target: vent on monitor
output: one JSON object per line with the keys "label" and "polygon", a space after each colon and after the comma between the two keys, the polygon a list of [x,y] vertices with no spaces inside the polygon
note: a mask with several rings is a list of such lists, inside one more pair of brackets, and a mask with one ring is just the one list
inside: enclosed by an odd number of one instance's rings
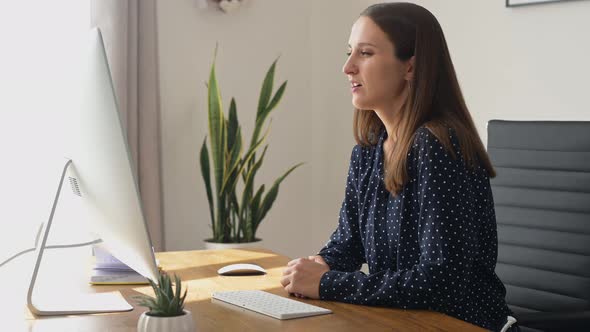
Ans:
{"label": "vent on monitor", "polygon": [[80,191],[79,186],[77,179],[73,177],[69,177],[69,181],[71,186],[72,192],[76,195],[81,197],[82,196]]}

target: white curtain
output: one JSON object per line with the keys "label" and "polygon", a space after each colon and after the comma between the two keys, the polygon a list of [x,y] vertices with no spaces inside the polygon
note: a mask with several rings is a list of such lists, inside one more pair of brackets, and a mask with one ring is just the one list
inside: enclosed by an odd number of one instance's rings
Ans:
{"label": "white curtain", "polygon": [[101,29],[113,79],[119,107],[127,133],[128,140],[135,165],[144,212],[154,247],[158,252],[165,249],[164,237],[162,188],[161,179],[161,155],[158,65],[157,48],[157,38],[156,0],[91,0],[91,24]]}

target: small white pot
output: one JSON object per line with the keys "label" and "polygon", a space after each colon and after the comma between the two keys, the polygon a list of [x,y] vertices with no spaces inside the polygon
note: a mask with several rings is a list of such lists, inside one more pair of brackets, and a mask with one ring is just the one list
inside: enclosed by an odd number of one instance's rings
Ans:
{"label": "small white pot", "polygon": [[222,243],[210,242],[207,240],[204,241],[205,245],[205,249],[230,249],[253,248],[262,248],[263,246],[263,241],[260,239],[256,239],[258,240],[253,242],[237,243]]}
{"label": "small white pot", "polygon": [[184,310],[184,315],[172,317],[163,317],[149,316],[146,311],[141,315],[138,321],[138,332],[167,332],[171,331],[178,332],[195,332],[195,326],[191,312],[187,310]]}

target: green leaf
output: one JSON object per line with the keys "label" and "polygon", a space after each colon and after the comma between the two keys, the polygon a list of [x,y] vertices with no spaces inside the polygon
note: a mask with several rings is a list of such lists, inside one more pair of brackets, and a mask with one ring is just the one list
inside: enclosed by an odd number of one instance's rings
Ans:
{"label": "green leaf", "polygon": [[[216,196],[218,204],[223,201],[220,197],[220,191],[224,177],[225,159],[225,123],[224,116],[222,111],[221,98],[218,88],[215,72],[215,58],[211,67],[211,69],[208,87],[208,119],[210,138],[211,151],[213,159],[213,171],[216,189]],[[224,208],[221,203],[216,205],[216,216],[214,219],[216,223],[214,230],[214,236],[218,236],[218,232],[223,232]]]}
{"label": "green leaf", "polygon": [[173,295],[172,284],[169,277],[165,277],[167,278],[164,278],[164,284],[162,288],[162,291],[166,298],[168,303],[173,300]]}
{"label": "green leaf", "polygon": [[208,86],[208,110],[209,128],[211,151],[213,159],[213,171],[216,188],[216,193],[215,197],[217,201],[216,211],[215,215],[214,240],[223,242],[227,235],[227,219],[228,215],[227,208],[227,200],[221,191],[225,175],[226,169],[227,133],[226,123],[222,109],[221,98],[217,83],[215,72],[215,59],[210,69],[211,71]]}
{"label": "green leaf", "polygon": [[275,94],[272,100],[269,105],[265,110],[265,112],[270,113],[277,105],[281,99],[284,92],[286,88],[287,82],[286,80],[279,88]]}
{"label": "green leaf", "polygon": [[221,98],[218,88],[215,72],[215,60],[212,65],[210,75],[208,87],[208,109],[209,131],[211,138],[211,148],[213,157],[214,173],[216,184],[216,188],[219,190],[222,184],[224,173],[224,158],[225,146],[224,142],[225,134],[225,123],[224,116],[222,111]]}
{"label": "green leaf", "polygon": [[158,286],[158,284],[157,284],[152,280],[148,278],[148,283],[149,281],[150,285],[154,291],[155,292],[157,290]]}
{"label": "green leaf", "polygon": [[[258,139],[260,131],[261,131],[264,124],[266,118],[262,119],[258,119],[255,124],[255,130],[254,128],[253,138],[254,138]],[[267,132],[271,130],[270,129],[272,122],[272,118],[269,123],[267,128]],[[267,136],[267,134],[263,135],[266,136]]]}
{"label": "green leaf", "polygon": [[251,232],[251,237],[248,241],[254,241],[256,231],[259,218],[260,210],[260,201],[265,189],[265,185],[261,185],[252,199],[249,204],[251,212],[251,217],[250,219],[251,223],[249,226],[251,229],[250,234]]}
{"label": "green leaf", "polygon": [[203,142],[200,154],[200,158],[201,170],[202,176],[205,183],[210,215],[212,226],[215,233],[215,222],[214,205],[210,177],[210,171],[209,154],[206,143],[206,137]]}
{"label": "green leaf", "polygon": [[225,179],[225,173],[227,172],[225,154],[227,150],[227,136],[226,127],[224,126],[221,128],[222,132],[222,143],[221,141],[223,160],[222,158],[221,162],[223,166],[222,179],[221,185],[217,187],[218,202],[220,202],[217,209],[217,216],[216,221],[218,222],[217,227],[218,232],[217,237],[223,242],[227,242],[231,228],[229,224],[229,216],[228,201],[225,193],[222,189],[223,185],[223,179]]}
{"label": "green leaf", "polygon": [[254,208],[258,209],[260,206],[260,201],[261,197],[264,192],[265,188],[265,185],[261,185],[254,196],[250,202],[250,205]]}
{"label": "green leaf", "polygon": [[237,116],[235,98],[232,98],[230,104],[228,120],[227,124],[228,136],[228,150],[232,150],[236,141],[238,137],[237,136],[241,134],[237,132],[239,127],[238,119]]}
{"label": "green leaf", "polygon": [[232,241],[234,242],[238,241],[242,227],[243,220],[240,215],[241,208],[238,202],[237,194],[235,188],[231,193],[231,205],[232,203],[231,209],[235,219],[234,220],[234,232],[238,232],[235,235],[234,233]]}
{"label": "green leaf", "polygon": [[[241,139],[238,139],[233,147],[229,160],[228,169],[221,188],[221,192],[224,196],[226,194],[235,187],[235,180],[237,180],[238,174],[237,170],[240,163],[240,159],[239,158],[242,152],[242,143]],[[242,128],[238,127],[237,132],[238,137],[242,136],[241,135],[241,129]],[[228,183],[230,184],[228,188]]]}
{"label": "green leaf", "polygon": [[231,200],[234,208],[239,214],[240,208],[240,206],[238,202],[237,195],[235,191],[235,189],[231,194]]}
{"label": "green leaf", "polygon": [[267,108],[270,97],[273,87],[274,76],[276,64],[278,57],[272,64],[268,70],[265,76],[262,86],[260,94],[258,106],[257,117]]}
{"label": "green leaf", "polygon": [[179,277],[175,274],[174,276],[175,280],[175,290],[174,297],[176,298],[180,298],[181,288],[181,281]]}
{"label": "green leaf", "polygon": [[255,176],[258,170],[261,166],[268,147],[268,145],[266,145],[260,158],[252,168],[246,174],[244,182],[245,182],[244,187],[242,198],[242,207],[246,207],[248,202],[250,202],[253,189],[254,182]]}
{"label": "green leaf", "polygon": [[272,111],[277,105],[281,99],[284,92],[286,88],[287,81],[285,81],[280,87],[277,91],[268,107],[262,111],[262,113],[257,116],[254,130],[252,139],[254,140],[257,139],[264,123]]}
{"label": "green leaf", "polygon": [[273,89],[275,69],[278,58],[277,58],[270,67],[267,72],[263,81],[260,94],[255,122],[255,126],[252,137],[250,143],[251,147],[257,140],[265,120],[269,113],[267,110],[268,109],[270,97]]}
{"label": "green leaf", "polygon": [[180,298],[174,297],[172,301],[170,303],[168,307],[168,311],[170,315],[176,315],[178,312],[178,308],[180,300]]}
{"label": "green leaf", "polygon": [[240,174],[243,170],[245,166],[251,159],[256,151],[260,146],[266,139],[269,133],[270,129],[270,127],[269,127],[264,136],[253,146],[247,151],[238,169],[238,171]]}
{"label": "green leaf", "polygon": [[138,303],[138,305],[150,308],[150,311],[158,308],[157,302],[152,298],[147,298],[140,300]]}
{"label": "green leaf", "polygon": [[278,194],[279,187],[281,182],[294,170],[305,163],[299,163],[288,170],[280,177],[274,182],[272,187],[269,190],[262,202],[260,213],[256,221],[254,226],[256,230],[258,226],[272,206]]}
{"label": "green leaf", "polygon": [[186,288],[185,287],[185,291],[183,295],[180,300],[180,310],[181,312],[184,308],[184,304],[187,294],[188,289]]}

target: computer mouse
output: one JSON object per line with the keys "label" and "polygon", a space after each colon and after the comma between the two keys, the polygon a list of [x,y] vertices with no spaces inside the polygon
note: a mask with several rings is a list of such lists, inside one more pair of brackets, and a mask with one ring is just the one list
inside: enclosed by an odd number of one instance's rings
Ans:
{"label": "computer mouse", "polygon": [[265,269],[255,264],[241,263],[237,264],[233,264],[229,265],[223,267],[218,270],[218,274],[226,276],[249,275],[259,275],[267,273]]}

